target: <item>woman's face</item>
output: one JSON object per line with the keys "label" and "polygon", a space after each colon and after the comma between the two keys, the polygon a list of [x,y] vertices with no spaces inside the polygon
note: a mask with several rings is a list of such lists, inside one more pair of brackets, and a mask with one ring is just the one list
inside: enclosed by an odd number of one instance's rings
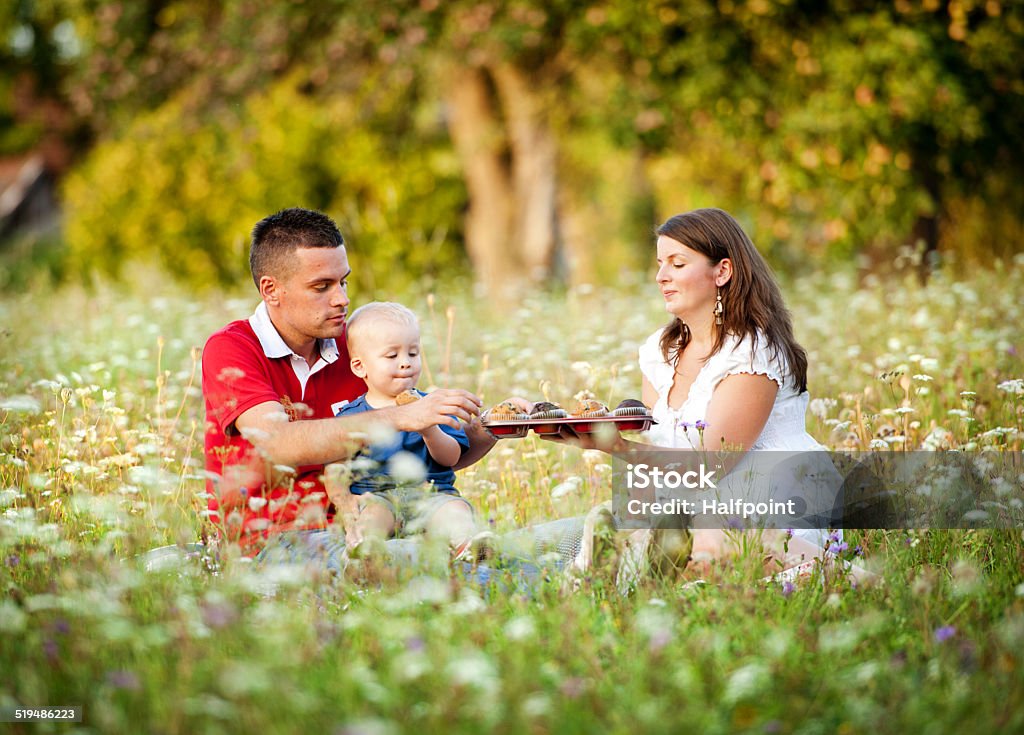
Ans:
{"label": "woman's face", "polygon": [[716,279],[721,269],[702,254],[663,234],[657,241],[657,260],[658,266],[656,281],[664,297],[666,310],[686,323],[692,323],[695,318],[711,319],[716,300],[717,286]]}

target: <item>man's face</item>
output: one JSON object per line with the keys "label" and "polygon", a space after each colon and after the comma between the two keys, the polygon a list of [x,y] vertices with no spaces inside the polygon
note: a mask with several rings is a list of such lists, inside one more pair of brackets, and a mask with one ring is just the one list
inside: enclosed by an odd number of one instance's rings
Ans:
{"label": "man's face", "polygon": [[261,281],[261,288],[273,321],[285,342],[294,350],[316,339],[341,338],[344,334],[349,299],[347,295],[347,279],[351,272],[344,247],[331,248],[298,248],[291,257],[290,268],[279,277],[264,277]]}

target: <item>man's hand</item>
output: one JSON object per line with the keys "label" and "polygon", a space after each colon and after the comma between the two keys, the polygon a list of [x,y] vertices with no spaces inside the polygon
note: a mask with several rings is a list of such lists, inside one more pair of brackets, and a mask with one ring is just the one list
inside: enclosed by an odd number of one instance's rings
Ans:
{"label": "man's hand", "polygon": [[460,428],[459,418],[467,422],[480,415],[481,399],[465,390],[453,389],[439,389],[412,403],[391,409],[395,427],[397,430],[419,432],[430,426],[442,424],[454,428]]}

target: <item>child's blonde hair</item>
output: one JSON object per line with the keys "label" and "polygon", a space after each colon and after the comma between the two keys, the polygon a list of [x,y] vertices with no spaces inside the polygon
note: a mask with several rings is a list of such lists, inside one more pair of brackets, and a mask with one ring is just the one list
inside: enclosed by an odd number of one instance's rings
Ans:
{"label": "child's blonde hair", "polygon": [[353,348],[353,344],[366,328],[376,320],[383,320],[412,327],[418,330],[419,326],[417,317],[410,309],[403,305],[395,302],[370,302],[356,309],[350,316],[347,323],[346,339],[351,352]]}

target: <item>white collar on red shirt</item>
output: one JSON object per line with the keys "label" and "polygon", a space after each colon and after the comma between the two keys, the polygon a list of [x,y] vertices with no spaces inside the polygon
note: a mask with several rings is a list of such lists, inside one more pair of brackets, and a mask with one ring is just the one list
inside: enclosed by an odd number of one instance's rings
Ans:
{"label": "white collar on red shirt", "polygon": [[[261,301],[248,321],[258,339],[265,354],[269,358],[281,358],[293,355],[293,351],[287,345],[271,321],[265,302]],[[320,357],[327,363],[333,363],[341,356],[335,338],[318,340]]]}

